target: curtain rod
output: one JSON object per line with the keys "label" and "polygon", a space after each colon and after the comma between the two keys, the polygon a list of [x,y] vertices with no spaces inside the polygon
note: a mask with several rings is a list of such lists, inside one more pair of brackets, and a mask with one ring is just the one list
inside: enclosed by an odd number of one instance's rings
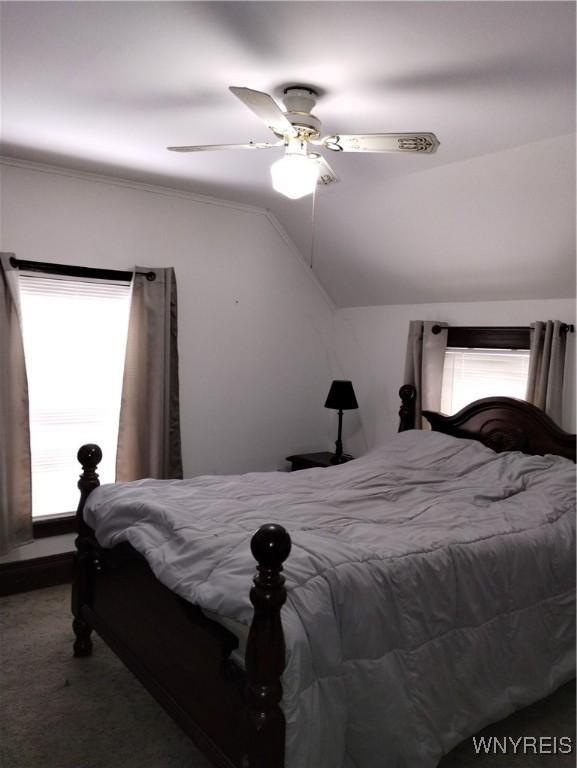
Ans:
{"label": "curtain rod", "polygon": [[[21,260],[11,256],[10,263],[14,268],[35,272],[40,272],[57,275],[63,275],[71,277],[92,278],[119,281],[130,282],[132,278],[133,272],[117,270],[67,265],[53,263]],[[156,280],[156,274],[153,270],[146,272],[139,272],[136,274],[143,274],[149,282]]]}
{"label": "curtain rod", "polygon": [[[495,332],[503,331],[513,332],[530,331],[534,329],[528,326],[521,327],[501,326],[443,326],[435,324],[431,329],[433,334],[438,334],[445,328],[452,328],[467,332],[471,331],[480,332]],[[573,333],[575,329],[574,325],[563,323],[560,327],[560,333]]]}

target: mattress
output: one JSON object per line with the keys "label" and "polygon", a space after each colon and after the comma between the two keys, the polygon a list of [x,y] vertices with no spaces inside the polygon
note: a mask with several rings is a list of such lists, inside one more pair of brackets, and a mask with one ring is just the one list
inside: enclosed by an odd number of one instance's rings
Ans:
{"label": "mattress", "polygon": [[575,465],[557,456],[528,456],[514,452],[497,454],[479,443],[430,432],[403,432],[364,457],[341,466],[290,473],[252,473],[240,476],[204,476],[182,481],[147,480],[101,487],[90,494],[84,514],[102,546],[111,547],[125,540],[145,556],[158,579],[181,596],[215,615],[248,627],[253,613],[248,594],[255,568],[249,547],[251,534],[264,522],[282,523],[292,536],[293,550],[284,567],[289,598],[281,613],[287,646],[282,705],[287,723],[286,768],[434,768],[442,755],[471,733],[546,695],[575,674]]}

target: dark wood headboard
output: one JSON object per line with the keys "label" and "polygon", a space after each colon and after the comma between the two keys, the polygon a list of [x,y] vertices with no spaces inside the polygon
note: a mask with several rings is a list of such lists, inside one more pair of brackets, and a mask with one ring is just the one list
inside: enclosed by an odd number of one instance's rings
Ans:
{"label": "dark wood headboard", "polygon": [[[548,453],[562,456],[576,462],[576,436],[561,429],[545,414],[535,406],[525,401],[504,397],[491,397],[478,400],[468,405],[456,414],[448,416],[430,411],[422,411],[434,430],[457,437],[478,440],[496,451],[520,451],[528,454],[543,455]],[[402,400],[400,432],[408,427],[410,415],[406,410],[414,400],[414,389],[408,385],[404,385],[399,392]]]}

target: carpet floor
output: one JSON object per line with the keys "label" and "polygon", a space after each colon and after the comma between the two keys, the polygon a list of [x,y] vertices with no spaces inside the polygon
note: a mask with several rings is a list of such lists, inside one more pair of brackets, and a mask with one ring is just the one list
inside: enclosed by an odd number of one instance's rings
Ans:
{"label": "carpet floor", "polygon": [[[71,655],[72,636],[69,611],[69,586],[60,586],[0,599],[1,627],[0,705],[1,729],[0,764],[3,768],[212,768],[209,764],[99,638],[95,636],[93,657],[75,660]],[[575,744],[575,683],[569,683],[548,698],[486,729],[482,734],[497,736],[570,736]],[[438,768],[549,768],[574,768],[576,755],[476,755],[470,738],[444,758]]]}

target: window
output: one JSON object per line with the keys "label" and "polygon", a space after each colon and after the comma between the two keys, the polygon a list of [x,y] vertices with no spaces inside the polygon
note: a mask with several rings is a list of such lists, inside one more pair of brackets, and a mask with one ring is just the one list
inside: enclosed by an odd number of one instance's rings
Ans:
{"label": "window", "polygon": [[525,398],[529,365],[529,350],[477,349],[447,348],[445,353],[442,385],[441,412],[450,415],[456,413],[466,405],[478,399],[493,396],[506,396],[521,399]]}
{"label": "window", "polygon": [[[449,327],[448,332],[443,372],[441,400],[441,412],[451,415],[459,411],[466,405],[478,399],[493,396],[506,396],[525,400],[529,368],[530,346],[530,328],[523,327]],[[440,330],[440,325],[432,328],[435,334]]]}
{"label": "window", "polygon": [[127,282],[27,273],[21,271],[19,275],[25,352],[29,388],[32,473],[33,519],[74,512],[79,500],[74,481],[80,470],[75,456],[82,443],[95,442],[102,447],[104,457],[99,469],[101,483],[114,482],[116,450],[131,285]]}

